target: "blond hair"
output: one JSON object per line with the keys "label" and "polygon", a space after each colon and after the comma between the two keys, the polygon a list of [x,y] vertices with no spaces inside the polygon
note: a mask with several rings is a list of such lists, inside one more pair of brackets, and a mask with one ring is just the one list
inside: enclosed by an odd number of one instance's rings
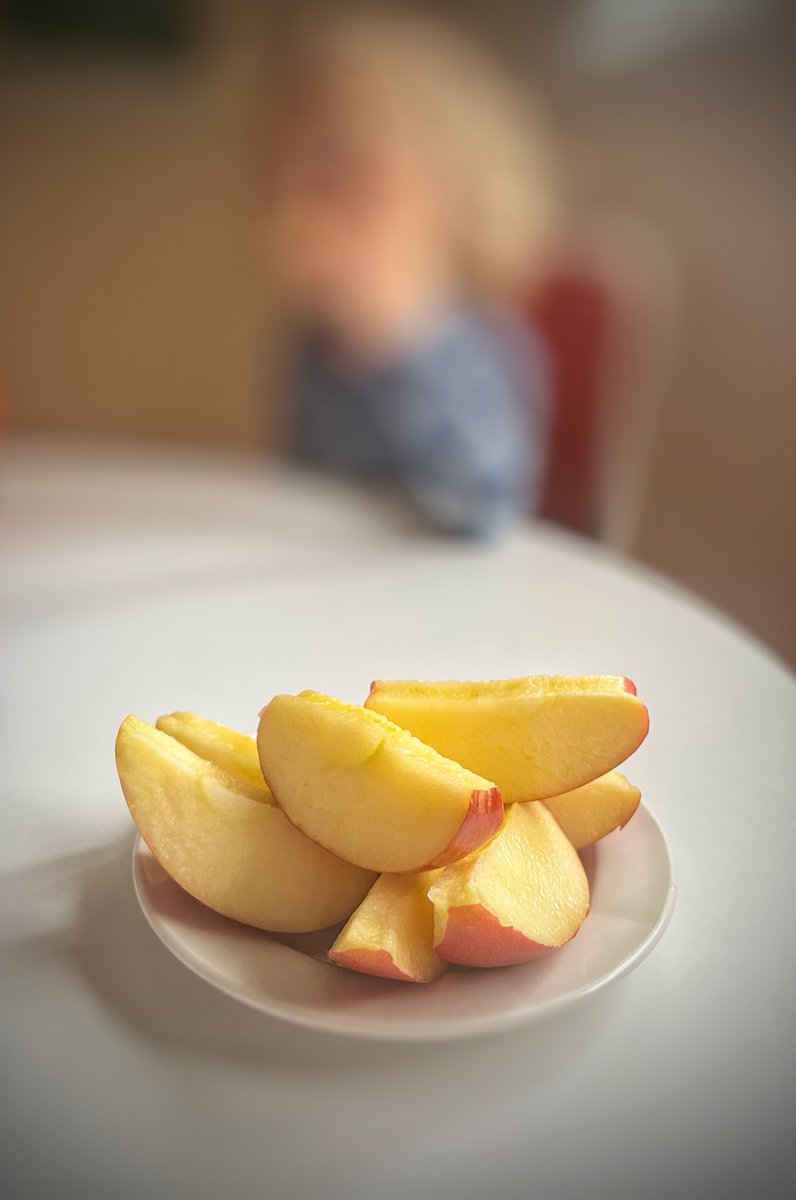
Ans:
{"label": "blond hair", "polygon": [[315,20],[311,26],[299,29],[292,51],[283,62],[283,88],[289,97],[298,80],[326,71],[355,72],[395,111],[442,178],[453,199],[455,247],[463,284],[476,294],[487,295],[530,283],[541,271],[554,233],[557,206],[548,146],[540,114],[496,60],[477,43],[443,21],[414,11],[352,10]]}

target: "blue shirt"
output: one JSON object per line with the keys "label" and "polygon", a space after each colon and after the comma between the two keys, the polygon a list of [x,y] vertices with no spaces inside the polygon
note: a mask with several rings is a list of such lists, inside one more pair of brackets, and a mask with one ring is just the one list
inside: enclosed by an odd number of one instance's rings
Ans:
{"label": "blue shirt", "polygon": [[411,349],[389,361],[363,367],[342,361],[321,338],[306,337],[298,348],[294,376],[291,450],[300,461],[334,469],[364,480],[384,482],[398,486],[434,526],[449,533],[489,535],[538,504],[547,457],[550,393],[546,356],[540,343],[525,324],[506,316],[495,320],[467,310],[456,310],[437,322]]}

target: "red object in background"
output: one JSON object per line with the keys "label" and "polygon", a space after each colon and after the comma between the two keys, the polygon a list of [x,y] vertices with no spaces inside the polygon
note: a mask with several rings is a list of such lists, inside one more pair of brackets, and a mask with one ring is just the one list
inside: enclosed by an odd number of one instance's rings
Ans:
{"label": "red object in background", "polygon": [[539,516],[581,532],[596,535],[598,527],[598,500],[597,443],[600,422],[606,354],[612,322],[612,302],[604,283],[592,276],[571,271],[552,278],[526,310],[538,325],[550,351],[553,375],[554,410],[548,475]]}
{"label": "red object in background", "polygon": [[542,332],[552,357],[554,413],[547,481],[540,509],[540,516],[628,551],[638,534],[653,461],[657,432],[678,338],[682,292],[680,266],[665,238],[655,229],[621,214],[603,214],[581,223],[555,269],[531,300],[527,295],[522,308]]}

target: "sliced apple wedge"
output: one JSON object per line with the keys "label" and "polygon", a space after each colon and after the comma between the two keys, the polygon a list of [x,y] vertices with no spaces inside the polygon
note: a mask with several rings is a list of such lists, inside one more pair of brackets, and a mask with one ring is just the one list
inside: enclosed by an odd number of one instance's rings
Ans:
{"label": "sliced apple wedge", "polygon": [[423,983],[429,982],[441,975],[448,965],[434,952],[434,909],[428,897],[428,889],[437,873],[433,871],[413,874],[384,874],[379,877],[359,907],[350,918],[329,952],[329,958],[341,965],[360,972],[392,979]]}
{"label": "sliced apple wedge", "polygon": [[196,754],[173,737],[134,717],[126,718],[116,739],[116,763],[124,795],[138,830],[159,862],[172,878],[198,900],[223,915],[265,930],[298,933],[321,929],[346,919],[367,893],[376,876],[336,857],[297,831],[275,804],[263,802],[262,789],[245,783]]}
{"label": "sliced apple wedge", "polygon": [[519,803],[508,808],[502,829],[480,853],[444,869],[430,887],[429,895],[435,910],[435,950],[447,962],[476,967],[504,966],[529,961],[563,945],[577,933],[589,910],[589,886],[579,855],[550,812],[539,802]]}
{"label": "sliced apple wedge", "polygon": [[613,831],[624,827],[636,811],[641,797],[639,789],[635,787],[619,772],[613,771],[576,789],[545,800],[544,804],[552,813],[576,849],[582,849],[593,844]]}
{"label": "sliced apple wedge", "polygon": [[496,782],[506,803],[542,799],[577,788],[614,768],[636,750],[648,732],[648,714],[629,680],[616,676],[536,676],[488,682],[375,681],[365,706],[384,715],[445,756]]}
{"label": "sliced apple wedge", "polygon": [[263,775],[284,812],[299,829],[341,858],[379,872],[406,872],[444,865],[470,853],[489,839],[500,826],[504,810],[499,791],[491,782],[440,755],[377,713],[313,692],[276,696],[261,712],[257,741]]}
{"label": "sliced apple wedge", "polygon": [[266,793],[266,798],[273,801],[263,777],[254,737],[247,736],[218,723],[201,717],[191,712],[178,711],[159,717],[156,723],[156,727],[173,737],[202,758],[214,764],[234,777],[252,785]]}

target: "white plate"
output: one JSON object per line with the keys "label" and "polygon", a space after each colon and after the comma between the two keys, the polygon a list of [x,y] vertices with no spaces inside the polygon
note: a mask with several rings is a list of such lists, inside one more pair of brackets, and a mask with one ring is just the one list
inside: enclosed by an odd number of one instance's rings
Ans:
{"label": "white plate", "polygon": [[324,954],[337,931],[289,937],[269,935],[220,916],[189,896],[164,872],[140,837],[134,851],[134,882],[139,903],[151,927],[173,954],[200,977],[241,1002],[287,1021],[338,1034],[384,1040],[438,1040],[486,1034],[538,1018],[587,995],[633,970],[646,956],[664,933],[673,909],[675,890],[671,859],[664,834],[652,814],[642,805],[627,827],[582,853],[592,890],[591,912],[577,936],[566,947],[527,965],[487,970],[452,969],[430,985],[399,983],[360,975],[325,961]]}

